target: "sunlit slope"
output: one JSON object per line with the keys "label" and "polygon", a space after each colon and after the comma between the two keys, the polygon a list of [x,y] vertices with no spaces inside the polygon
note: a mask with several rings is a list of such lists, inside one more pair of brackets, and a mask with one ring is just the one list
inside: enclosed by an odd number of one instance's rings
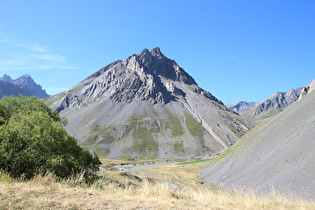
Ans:
{"label": "sunlit slope", "polygon": [[246,118],[256,122],[256,123],[260,123],[266,119],[273,116],[282,111],[293,103],[301,98],[306,94],[307,90],[307,88],[305,87],[301,88],[291,89],[286,92],[278,92],[274,94],[274,95],[262,102],[257,105],[251,109],[242,114]]}
{"label": "sunlit slope", "polygon": [[285,193],[293,193],[305,197],[310,197],[315,200],[315,172],[314,167],[315,149],[315,91],[310,91],[314,88],[311,87],[308,94],[301,100],[296,102],[280,113],[256,127],[233,146],[210,163],[208,167],[203,170],[202,177],[212,183],[222,183],[228,186],[247,186],[260,193],[270,190],[272,186]]}
{"label": "sunlit slope", "polygon": [[68,133],[76,138],[81,145],[102,157],[113,158],[126,157],[130,159],[145,158],[166,158],[187,157],[209,155],[220,153],[237,141],[251,129],[255,124],[229,109],[219,100],[210,93],[199,87],[193,78],[172,60],[164,56],[158,47],[150,51],[145,49],[137,55],[133,55],[122,61],[116,61],[102,68],[70,89],[49,98],[46,103],[53,109],[59,112],[60,116],[68,118],[68,123],[65,127]]}

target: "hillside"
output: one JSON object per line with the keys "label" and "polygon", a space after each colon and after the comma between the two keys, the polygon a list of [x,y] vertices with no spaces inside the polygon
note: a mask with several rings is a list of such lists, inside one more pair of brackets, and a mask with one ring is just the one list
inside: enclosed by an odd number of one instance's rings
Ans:
{"label": "hillside", "polygon": [[288,194],[293,193],[301,197],[315,199],[315,181],[314,177],[315,171],[314,158],[315,136],[315,91],[314,91],[315,80],[308,87],[308,92],[303,99],[294,103],[282,112],[267,120],[251,131],[232,147],[213,160],[202,172],[202,177],[210,183],[221,183],[227,186],[248,187],[262,194],[267,191],[271,191],[272,186],[277,190]]}
{"label": "hillside", "polygon": [[122,61],[116,61],[102,68],[69,90],[53,96],[48,99],[47,103],[61,115],[68,118],[67,131],[78,139],[81,144],[100,155],[114,158],[125,156],[132,158],[146,157],[155,158],[184,157],[203,155],[213,155],[221,152],[237,141],[254,126],[252,122],[236,114],[210,93],[199,87],[193,78],[172,60],[164,56],[158,47],[150,51],[145,49],[137,55],[133,55]]}

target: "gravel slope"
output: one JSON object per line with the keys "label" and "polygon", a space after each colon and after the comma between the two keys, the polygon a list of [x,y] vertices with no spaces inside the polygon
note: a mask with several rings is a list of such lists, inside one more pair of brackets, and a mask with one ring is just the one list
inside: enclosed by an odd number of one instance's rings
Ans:
{"label": "gravel slope", "polygon": [[61,116],[68,118],[68,123],[65,127],[69,134],[77,138],[80,144],[102,157],[117,158],[124,156],[130,158],[166,158],[189,157],[218,154],[236,142],[252,128],[256,125],[229,109],[219,100],[210,93],[200,88],[190,75],[177,65],[175,61],[164,56],[158,47],[150,51],[145,49],[137,55],[133,55],[122,61],[116,61],[102,68],[72,88],[49,98],[46,102],[53,109],[59,112]]}
{"label": "gravel slope", "polygon": [[314,151],[315,145],[315,91],[311,91],[315,87],[311,87],[309,93],[301,100],[296,102],[283,111],[272,118],[264,122],[250,132],[234,145],[211,162],[209,166],[202,171],[202,178],[212,183],[221,183],[227,186],[248,187],[261,194],[265,193],[274,187],[277,190],[286,194],[293,194],[315,200],[315,174],[314,159],[315,155]]}

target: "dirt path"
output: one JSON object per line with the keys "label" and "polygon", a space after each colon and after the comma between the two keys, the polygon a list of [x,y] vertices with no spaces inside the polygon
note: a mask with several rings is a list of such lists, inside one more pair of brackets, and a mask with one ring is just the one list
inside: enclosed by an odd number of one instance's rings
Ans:
{"label": "dirt path", "polygon": [[172,168],[171,171],[173,175],[176,179],[180,180],[185,183],[190,185],[191,183],[188,181],[181,178],[177,175],[176,174],[174,171],[174,168]]}

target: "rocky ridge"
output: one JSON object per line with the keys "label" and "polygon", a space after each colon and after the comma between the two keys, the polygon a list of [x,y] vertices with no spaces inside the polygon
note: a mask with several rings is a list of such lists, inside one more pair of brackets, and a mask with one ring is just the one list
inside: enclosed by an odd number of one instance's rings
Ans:
{"label": "rocky ridge", "polygon": [[49,97],[45,90],[43,90],[41,86],[35,83],[31,76],[27,74],[22,76],[17,79],[13,80],[9,75],[4,74],[4,76],[0,78],[0,99],[4,96],[12,96],[10,95],[16,96],[21,95],[19,94],[26,96],[35,96],[38,98],[44,98]]}
{"label": "rocky ridge", "polygon": [[256,102],[252,102],[241,101],[231,104],[226,104],[227,107],[231,109],[237,113],[241,115],[242,114],[251,109],[260,103]]}
{"label": "rocky ridge", "polygon": [[82,145],[87,147],[100,155],[111,157],[129,156],[133,158],[138,157],[184,157],[217,153],[221,152],[234,143],[252,128],[254,124],[238,115],[223,105],[221,101],[208,92],[199,87],[193,78],[189,75],[174,61],[164,56],[158,47],[150,51],[145,49],[138,54],[134,54],[123,61],[116,61],[102,68],[72,88],[49,98],[47,102],[50,106],[68,119],[67,131],[76,137]]}
{"label": "rocky ridge", "polygon": [[264,101],[260,103],[256,106],[243,114],[244,117],[248,118],[248,119],[259,123],[263,121],[265,119],[271,117],[280,112],[304,96],[307,92],[307,88],[305,87],[300,88],[292,89],[291,89],[286,92],[278,92],[269,98]]}
{"label": "rocky ridge", "polygon": [[[153,104],[158,103],[165,104],[175,99],[173,94],[184,96],[184,93],[179,90],[172,81],[182,83],[189,85],[191,90],[197,93],[199,93],[212,100],[221,104],[223,104],[220,101],[208,92],[203,90],[196,84],[195,80],[176,64],[176,62],[165,57],[161,52],[159,48],[155,48],[150,52],[146,49],[145,49],[137,55],[133,55],[123,61],[116,61],[104,67],[84,80],[68,91],[70,93],[65,101],[57,109],[59,112],[67,107],[84,105],[94,102],[104,97],[104,96],[115,102],[129,103],[133,100],[146,100]],[[85,86],[80,93],[76,92],[75,97],[70,92],[81,86]],[[172,68],[172,72],[168,70]],[[69,101],[70,97],[73,101]]]}

